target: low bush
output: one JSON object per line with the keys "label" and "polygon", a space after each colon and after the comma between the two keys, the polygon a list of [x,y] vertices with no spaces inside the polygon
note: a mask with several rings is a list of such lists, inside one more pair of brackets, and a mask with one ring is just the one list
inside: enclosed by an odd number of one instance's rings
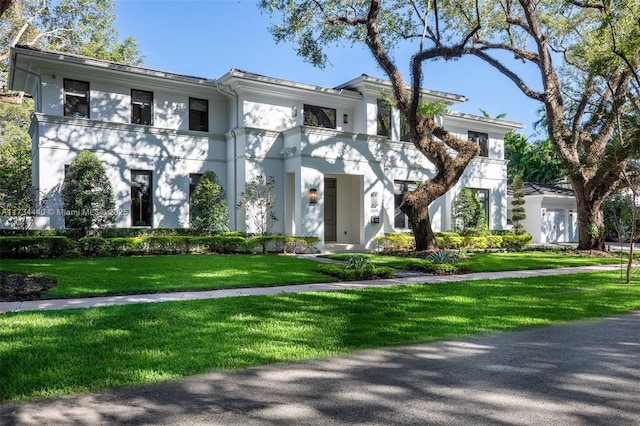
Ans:
{"label": "low bush", "polygon": [[378,252],[387,251],[398,251],[402,250],[411,251],[415,249],[415,241],[413,235],[408,233],[389,233],[381,237],[376,237],[373,242],[373,249]]}
{"label": "low bush", "polygon": [[0,237],[0,258],[45,258],[49,257],[53,258],[60,257],[64,257],[67,253],[75,248],[75,242],[67,237],[59,236],[35,236],[33,237]]}
{"label": "low bush", "polygon": [[345,265],[341,265],[322,263],[317,266],[319,272],[335,277],[343,281],[365,280],[393,278],[395,275],[395,271],[392,267],[378,266],[372,266],[362,269],[356,269],[345,267]]}
{"label": "low bush", "polygon": [[513,250],[521,250],[527,248],[530,244],[532,239],[532,235],[528,234],[514,235],[506,235],[502,236],[502,248]]}
{"label": "low bush", "polygon": [[126,237],[86,237],[75,240],[62,236],[42,236],[0,237],[0,257],[13,258],[81,257],[148,255],[194,253],[218,253],[225,254],[255,252],[260,248],[267,248],[269,252],[292,252],[296,253],[311,252],[316,252],[317,237],[265,236],[248,239],[236,231],[209,236],[194,236],[162,235]]}

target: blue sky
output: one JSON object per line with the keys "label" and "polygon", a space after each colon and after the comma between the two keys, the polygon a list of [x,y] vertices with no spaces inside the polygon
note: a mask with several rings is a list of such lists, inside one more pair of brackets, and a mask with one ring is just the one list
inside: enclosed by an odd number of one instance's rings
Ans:
{"label": "blue sky", "polygon": [[[328,52],[330,65],[324,69],[319,69],[308,64],[295,54],[294,46],[287,44],[276,44],[268,30],[272,19],[266,14],[262,14],[253,0],[115,0],[116,26],[121,37],[132,36],[136,39],[145,58],[145,67],[207,78],[217,78],[233,68],[240,69],[272,77],[328,87],[334,87],[364,73],[371,76],[386,78],[365,46],[331,48]],[[423,84],[426,88],[464,95],[469,100],[452,108],[458,111],[478,115],[482,114],[480,109],[486,110],[492,117],[506,112],[505,119],[522,123],[526,127],[520,131],[532,140],[537,138],[531,126],[536,119],[539,103],[529,99],[520,92],[511,81],[477,59],[464,58],[457,61],[439,61],[426,63]],[[408,69],[409,59],[414,50],[406,48],[396,52],[396,63],[401,70]],[[519,65],[525,76],[535,76],[526,65]]]}

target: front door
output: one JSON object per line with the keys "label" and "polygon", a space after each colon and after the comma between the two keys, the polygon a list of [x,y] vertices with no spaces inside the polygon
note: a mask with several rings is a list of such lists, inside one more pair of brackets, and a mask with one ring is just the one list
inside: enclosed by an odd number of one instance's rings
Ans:
{"label": "front door", "polygon": [[324,220],[325,242],[335,242],[337,238],[337,211],[336,192],[337,183],[335,178],[325,178],[324,183],[325,192],[324,197]]}

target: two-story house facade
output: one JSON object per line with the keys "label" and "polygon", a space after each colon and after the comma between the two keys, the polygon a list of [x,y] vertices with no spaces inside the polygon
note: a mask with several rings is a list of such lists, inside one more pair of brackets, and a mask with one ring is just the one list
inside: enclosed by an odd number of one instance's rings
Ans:
{"label": "two-story house facade", "polygon": [[[332,242],[370,247],[374,237],[390,232],[409,231],[406,219],[398,207],[404,193],[435,174],[434,166],[407,141],[403,120],[388,98],[392,88],[386,81],[363,75],[333,89],[258,75],[233,69],[217,79],[200,78],[18,46],[11,50],[9,88],[30,93],[37,103],[30,130],[33,142],[33,185],[47,197],[43,226],[64,228],[60,191],[66,168],[84,148],[96,154],[103,164],[116,196],[117,227],[189,227],[189,197],[199,176],[207,170],[214,171],[225,191],[230,214],[229,228],[255,233],[243,210],[236,207],[247,182],[258,176],[274,176],[277,220],[270,233],[320,237],[320,248]],[[485,209],[490,228],[500,229],[506,225],[507,212],[506,195],[507,178],[503,139],[506,132],[523,126],[516,123],[448,111],[439,119],[448,130],[462,137],[478,140],[482,154],[471,163],[457,185],[430,206],[433,229],[452,230],[452,207],[458,192],[464,187],[474,188]],[[463,96],[424,89],[422,94],[424,101],[445,101],[449,106],[466,100]]]}

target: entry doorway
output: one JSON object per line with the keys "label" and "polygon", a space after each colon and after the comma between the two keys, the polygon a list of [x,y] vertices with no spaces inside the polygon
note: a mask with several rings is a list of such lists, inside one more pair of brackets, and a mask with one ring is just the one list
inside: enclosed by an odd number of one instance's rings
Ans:
{"label": "entry doorway", "polygon": [[337,178],[325,178],[324,181],[324,238],[325,242],[336,242],[337,238]]}

